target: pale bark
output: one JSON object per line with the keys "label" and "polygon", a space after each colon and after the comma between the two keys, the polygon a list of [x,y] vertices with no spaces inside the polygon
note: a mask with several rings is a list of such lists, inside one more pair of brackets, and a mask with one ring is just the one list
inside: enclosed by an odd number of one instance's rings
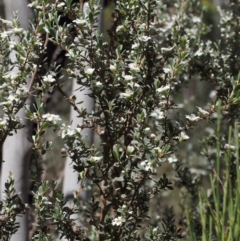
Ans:
{"label": "pale bark", "polygon": [[[73,191],[77,191],[79,188],[78,177],[78,173],[73,171],[73,166],[72,161],[70,157],[67,157],[65,166],[64,177],[63,188],[63,192],[66,198],[68,199],[68,197],[72,198],[72,195]],[[84,101],[79,105],[78,106],[79,109],[83,108],[87,110],[88,113],[92,112],[94,106],[94,102],[93,99],[88,96],[89,92],[91,91],[86,89],[80,92],[79,90],[75,91],[80,87],[74,80],[73,83],[72,91],[74,95],[75,95],[77,99],[76,102]],[[70,119],[72,122],[72,128],[76,128],[78,124],[81,124],[82,120],[82,119],[77,117],[77,112],[72,109],[74,108],[71,108]],[[87,137],[89,141],[89,146],[92,145],[93,141],[93,131],[90,129],[85,129],[82,131],[82,135]],[[86,192],[81,194],[81,198],[86,201],[87,199],[87,194]]]}
{"label": "pale bark", "polygon": [[[31,145],[26,136],[32,136],[32,124],[26,119],[26,115],[24,109],[21,109],[17,115],[22,121],[25,127],[12,136],[8,136],[3,146],[3,157],[4,163],[2,164],[1,183],[1,194],[3,194],[5,182],[7,181],[10,170],[11,171],[15,180],[15,187],[17,192],[19,192],[23,202],[28,203],[28,179],[29,165],[31,154]],[[31,9],[27,7],[28,1],[26,0],[4,0],[5,11],[5,15],[6,19],[12,19],[14,10],[18,12],[19,20],[23,29],[27,30],[29,25],[29,21],[32,17],[32,13]],[[20,227],[16,234],[12,236],[11,241],[23,241],[28,240],[28,223],[27,216],[26,214],[20,217],[17,217],[17,222],[20,222]],[[13,51],[10,55],[11,59],[15,59],[15,53]],[[28,103],[30,104],[31,100],[29,98]],[[16,68],[12,71],[18,71]]]}

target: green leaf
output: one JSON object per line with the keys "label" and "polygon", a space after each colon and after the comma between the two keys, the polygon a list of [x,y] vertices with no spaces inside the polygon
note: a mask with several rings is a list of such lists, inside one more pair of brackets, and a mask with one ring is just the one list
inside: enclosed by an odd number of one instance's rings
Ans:
{"label": "green leaf", "polygon": [[113,154],[115,158],[119,161],[120,160],[119,156],[119,152],[120,146],[117,144],[116,143],[113,147]]}

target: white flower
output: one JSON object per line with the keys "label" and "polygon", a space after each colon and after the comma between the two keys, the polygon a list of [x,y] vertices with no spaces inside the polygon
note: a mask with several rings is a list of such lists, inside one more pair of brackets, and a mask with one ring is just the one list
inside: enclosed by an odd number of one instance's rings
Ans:
{"label": "white flower", "polygon": [[192,22],[195,23],[201,23],[201,21],[202,23],[201,18],[194,16],[192,18]]}
{"label": "white flower", "polygon": [[199,112],[200,117],[205,117],[209,115],[209,112],[206,111],[199,107],[197,107],[199,111],[198,114]]}
{"label": "white flower", "polygon": [[126,213],[128,208],[127,205],[123,204],[125,205],[122,205],[122,212],[125,213]]}
{"label": "white flower", "polygon": [[158,227],[156,227],[152,229],[153,236],[154,235],[157,233],[158,229]]}
{"label": "white flower", "polygon": [[72,22],[74,22],[79,26],[83,26],[88,22],[86,20],[78,19],[77,19]]}
{"label": "white flower", "polygon": [[145,42],[146,42],[152,38],[148,36],[140,36],[139,39],[140,41]]}
{"label": "white flower", "polygon": [[136,63],[131,63],[128,65],[130,69],[133,73],[139,72],[137,71],[140,71],[140,68],[138,67]]}
{"label": "white flower", "polygon": [[88,68],[85,69],[85,73],[90,76],[92,75],[95,69],[93,68],[88,67]]}
{"label": "white flower", "polygon": [[131,88],[129,89],[133,89],[136,88],[134,89],[140,88],[140,85],[136,83],[132,82],[129,82],[127,85]]}
{"label": "white flower", "polygon": [[233,145],[225,144],[224,147],[225,150],[230,149],[231,150],[235,150],[237,148]]}
{"label": "white flower", "polygon": [[12,26],[12,21],[6,20],[1,18],[0,20],[3,24],[7,24],[8,26]]}
{"label": "white flower", "polygon": [[18,100],[17,96],[16,96],[12,94],[10,94],[7,98],[7,100],[11,102],[15,101],[19,101]]}
{"label": "white flower", "polygon": [[155,109],[150,115],[150,116],[154,117],[159,120],[161,120],[165,118],[165,116],[164,112],[159,109]]}
{"label": "white flower", "polygon": [[194,56],[198,56],[199,57],[203,55],[203,51],[200,49],[196,51],[194,55]]}
{"label": "white flower", "polygon": [[104,85],[99,81],[97,81],[96,84],[97,87],[102,87]]}
{"label": "white flower", "polygon": [[43,77],[43,81],[48,83],[52,83],[55,82],[55,78],[53,78],[53,76],[49,74],[49,75]]}
{"label": "white flower", "polygon": [[139,165],[143,166],[146,171],[152,170],[150,171],[155,172],[156,172],[156,167],[158,167],[157,163],[154,161],[150,161],[146,160],[140,163],[142,164]]}
{"label": "white flower", "polygon": [[12,49],[15,47],[16,43],[13,41],[9,41],[9,48]]}
{"label": "white flower", "polygon": [[26,94],[27,94],[27,87],[22,85],[22,86],[19,87],[16,92],[17,95],[22,96]]}
{"label": "white flower", "polygon": [[14,28],[8,31],[4,31],[0,33],[0,37],[3,38],[5,38],[15,33],[19,33],[24,32],[23,28]]}
{"label": "white flower", "polygon": [[166,86],[161,87],[155,90],[159,93],[165,93],[170,89],[170,85],[166,85]]}
{"label": "white flower", "polygon": [[110,70],[113,72],[117,71],[116,70],[116,66],[114,65],[110,65]]}
{"label": "white flower", "polygon": [[63,139],[68,136],[69,137],[74,135],[74,131],[72,130],[70,125],[66,126],[64,123],[61,128],[61,135],[62,139]]}
{"label": "white flower", "polygon": [[90,159],[90,160],[92,163],[96,163],[100,161],[102,158],[102,157],[95,156],[91,156]]}
{"label": "white flower", "polygon": [[8,31],[4,31],[0,33],[0,37],[3,38],[9,37],[8,36],[12,33]]}
{"label": "white flower", "polygon": [[171,69],[166,67],[164,68],[163,69],[164,73],[167,73],[165,74],[170,73]]}
{"label": "white flower", "polygon": [[57,8],[61,8],[65,6],[65,4],[66,3],[62,2],[57,4]]}
{"label": "white flower", "polygon": [[126,210],[127,208],[128,207],[124,204],[122,207],[122,210]]}
{"label": "white flower", "polygon": [[126,81],[132,81],[133,80],[133,76],[129,75],[124,75],[126,76],[123,76]]}
{"label": "white flower", "polygon": [[138,43],[134,43],[132,46],[132,49],[135,49],[139,47],[139,44]]}
{"label": "white flower", "polygon": [[151,139],[155,139],[156,137],[157,136],[153,133],[151,133],[150,136]]}
{"label": "white flower", "polygon": [[14,27],[13,32],[18,33],[20,33],[24,31],[23,28],[15,28]]}
{"label": "white flower", "polygon": [[189,139],[189,138],[188,134],[187,136],[185,132],[181,132],[179,138],[180,143],[181,142],[185,140]]}
{"label": "white flower", "polygon": [[165,154],[165,152],[163,151],[164,150],[158,147],[156,147],[154,148],[156,155],[157,153],[158,157],[163,157]]}
{"label": "white flower", "polygon": [[33,6],[33,3],[31,3],[26,6],[31,7]]}
{"label": "white flower", "polygon": [[144,130],[145,133],[148,134],[152,131],[151,130],[149,127],[146,127]]}
{"label": "white flower", "polygon": [[127,146],[127,155],[128,155],[132,154],[135,148],[132,146]]}
{"label": "white flower", "polygon": [[57,115],[48,113],[43,115],[42,114],[42,118],[46,120],[47,121],[52,122],[53,124],[57,124],[62,121],[61,120],[61,119],[59,115]]}
{"label": "white flower", "polygon": [[20,74],[10,72],[6,73],[4,76],[3,74],[3,78],[10,79],[8,80],[13,80],[17,78],[19,75]]}
{"label": "white flower", "polygon": [[133,91],[132,91],[128,89],[127,88],[126,92],[120,93],[120,98],[124,99],[128,99],[131,98],[132,94],[133,96]]}
{"label": "white flower", "polygon": [[168,162],[171,163],[177,162],[179,160],[174,156],[172,156],[168,158]]}
{"label": "white flower", "polygon": [[150,171],[154,172],[155,171],[155,167],[154,162],[147,162],[145,168],[146,171],[152,170]]}
{"label": "white flower", "polygon": [[117,217],[113,219],[112,224],[112,225],[117,226],[121,226],[125,221],[126,220],[122,217]]}
{"label": "white flower", "polygon": [[186,115],[186,120],[187,118],[190,122],[194,123],[192,122],[196,122],[200,120],[201,118],[200,117],[195,115],[196,114],[192,114],[190,115]]}
{"label": "white flower", "polygon": [[123,25],[119,25],[116,29],[116,32],[120,32],[125,30],[125,27]]}

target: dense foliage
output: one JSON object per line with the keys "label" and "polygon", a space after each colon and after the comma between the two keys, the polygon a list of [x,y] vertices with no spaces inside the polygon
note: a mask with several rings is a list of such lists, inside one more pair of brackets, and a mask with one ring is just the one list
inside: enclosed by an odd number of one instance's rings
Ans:
{"label": "dense foliage", "polygon": [[[17,16],[11,22],[1,19],[0,46],[0,74],[1,106],[5,116],[0,123],[0,142],[3,143],[7,136],[24,127],[16,116],[17,112],[24,107],[29,119],[37,124],[36,133],[28,139],[32,144],[34,161],[33,159],[32,175],[35,179],[33,191],[33,209],[35,217],[35,226],[31,239],[36,240],[55,240],[58,233],[69,240],[173,240],[188,239],[190,229],[190,237],[196,240],[218,240],[228,233],[227,225],[234,225],[234,222],[216,222],[216,226],[209,225],[220,218],[222,203],[226,203],[227,198],[238,198],[236,194],[238,189],[234,186],[238,164],[238,148],[228,141],[226,123],[231,126],[238,118],[240,98],[239,91],[239,49],[240,44],[239,31],[239,1],[230,1],[228,10],[220,10],[219,40],[215,42],[210,39],[211,27],[207,22],[208,10],[217,14],[217,10],[203,5],[198,0],[191,0],[178,4],[173,1],[139,0],[114,1],[113,23],[106,39],[97,26],[100,9],[98,1],[90,0],[88,8],[83,12],[78,4],[71,5],[71,0],[57,1],[53,4],[49,1],[35,0],[29,6],[34,9],[35,17],[28,31],[24,31],[19,24]],[[45,138],[48,132],[56,132],[64,142],[64,149],[54,151],[70,156],[79,175],[79,190],[74,191],[74,199],[71,207],[67,206],[63,194],[56,187],[56,181],[41,180],[41,160],[52,147],[52,143]],[[9,181],[5,186],[5,199],[0,202],[0,240],[7,240],[17,231],[18,225],[15,221],[16,215],[24,214],[29,207],[21,201],[14,189],[14,178],[10,173]],[[77,128],[72,129],[70,123],[65,123],[59,115],[46,113],[45,97],[48,92],[59,92],[74,109],[82,119]],[[201,81],[211,82],[212,91],[206,106],[195,107],[191,113],[181,106],[191,101],[184,90],[188,84]],[[78,109],[78,101],[74,95],[68,97],[62,89],[66,82],[75,78],[79,85],[78,92],[85,88],[89,89],[89,95],[95,100],[95,110],[90,113],[83,109]],[[196,157],[196,153],[187,150],[187,144],[194,136],[194,129],[211,123],[210,134],[202,140],[202,157],[201,170],[186,161],[192,157]],[[208,205],[212,208],[212,218],[206,219],[211,231],[206,230],[205,222],[199,217],[203,214],[204,190],[199,197],[199,189],[203,187],[202,176],[207,176],[211,171],[216,181],[211,183]],[[48,41],[64,50],[69,62],[63,67],[54,62],[46,74],[47,61],[44,57]],[[179,203],[185,210],[177,218],[183,230],[178,227],[173,209],[166,209],[162,197],[175,187],[179,189]],[[231,160],[232,175],[226,175],[222,178],[221,159],[222,153],[226,153],[226,160]],[[92,128],[99,143],[89,146],[88,138],[80,133],[85,128]],[[159,173],[164,162],[174,167],[174,177]],[[87,189],[93,190],[90,200],[84,204],[79,199],[81,192]],[[74,21],[62,26],[56,9]],[[87,222],[80,224],[71,218],[74,213],[81,216],[85,215]],[[229,188],[230,177],[232,182],[228,196],[224,194],[224,181]],[[27,98],[36,98],[36,104],[32,106],[27,105]],[[186,148],[187,158],[182,157],[178,147]],[[10,57],[13,50],[16,54],[16,59]],[[185,93],[182,99],[178,97],[180,93]],[[239,208],[236,204],[234,211],[239,212]],[[240,237],[236,232],[232,237]],[[26,87],[28,78],[31,83]],[[235,132],[239,131],[236,125]]]}

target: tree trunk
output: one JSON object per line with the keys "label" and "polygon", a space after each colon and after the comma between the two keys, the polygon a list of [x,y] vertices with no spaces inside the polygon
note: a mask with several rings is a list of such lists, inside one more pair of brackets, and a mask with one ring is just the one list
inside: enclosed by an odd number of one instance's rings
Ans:
{"label": "tree trunk", "polygon": [[[71,158],[67,157],[65,166],[64,177],[63,188],[63,192],[67,200],[68,198],[73,199],[72,192],[77,190],[79,189],[78,178],[78,173],[74,172]],[[72,90],[73,94],[77,97],[76,102],[84,101],[83,102],[82,104],[78,106],[79,109],[83,108],[87,110],[87,112],[91,112],[92,111],[94,106],[94,102],[92,98],[91,98],[86,94],[90,94],[90,90],[85,90],[80,92],[79,90],[76,91],[79,87],[75,80],[73,83]],[[70,120],[71,122],[72,120],[72,128],[76,128],[78,124],[82,123],[81,122],[81,119],[77,117],[77,113],[71,107]],[[81,132],[83,136],[87,136],[89,141],[89,146],[92,145],[93,141],[93,131],[90,129],[85,129]],[[81,198],[86,201],[87,199],[87,194],[86,192],[82,194],[81,193]]]}

